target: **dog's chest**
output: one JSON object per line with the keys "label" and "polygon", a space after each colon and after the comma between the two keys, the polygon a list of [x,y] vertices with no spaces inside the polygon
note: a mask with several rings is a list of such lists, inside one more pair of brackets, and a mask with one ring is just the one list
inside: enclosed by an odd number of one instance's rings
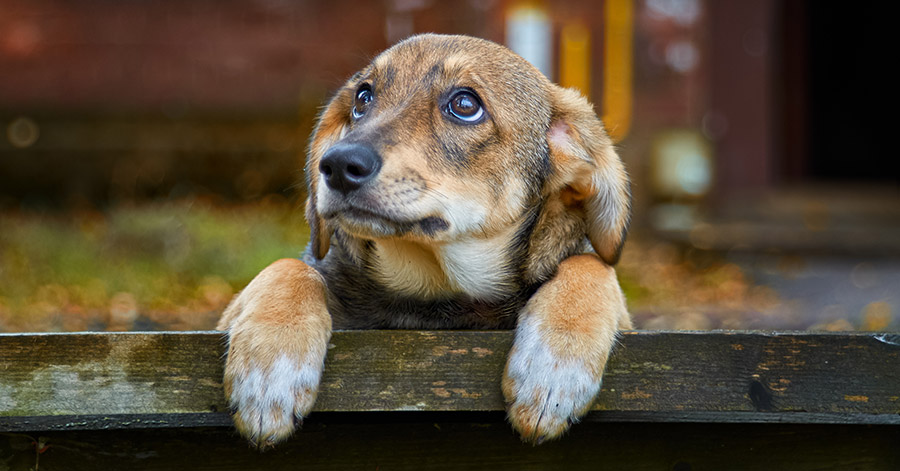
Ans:
{"label": "dog's chest", "polygon": [[393,241],[380,242],[373,245],[367,264],[376,280],[393,293],[399,296],[425,300],[444,299],[461,296],[487,303],[495,302],[508,296],[510,292],[515,290],[515,274],[511,269],[510,256],[508,249],[489,240],[470,240],[441,245],[435,248],[426,248],[413,243]]}
{"label": "dog's chest", "polygon": [[[523,287],[511,279],[503,285],[504,294],[492,300],[484,300],[462,293],[456,293],[440,296],[426,296],[399,291],[396,287],[405,282],[414,284],[415,280],[404,280],[403,277],[423,276],[421,268],[403,267],[401,263],[394,264],[394,276],[389,277],[390,272],[377,270],[369,263],[360,264],[353,260],[340,247],[334,247],[325,259],[315,261],[308,255],[304,258],[324,276],[329,293],[329,311],[332,316],[335,329],[363,329],[388,328],[433,329],[472,328],[514,328],[517,314],[537,287]],[[474,262],[468,268],[476,267],[478,263]],[[384,265],[381,270],[387,270],[390,265]],[[406,289],[414,288],[407,284]]]}

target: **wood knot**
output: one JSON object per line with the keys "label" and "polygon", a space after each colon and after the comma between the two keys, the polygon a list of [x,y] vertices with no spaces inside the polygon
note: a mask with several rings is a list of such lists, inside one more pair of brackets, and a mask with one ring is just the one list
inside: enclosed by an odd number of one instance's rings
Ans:
{"label": "wood knot", "polygon": [[774,409],[773,402],[773,394],[759,381],[755,380],[750,383],[748,394],[750,399],[757,411],[763,412],[766,411],[771,411]]}

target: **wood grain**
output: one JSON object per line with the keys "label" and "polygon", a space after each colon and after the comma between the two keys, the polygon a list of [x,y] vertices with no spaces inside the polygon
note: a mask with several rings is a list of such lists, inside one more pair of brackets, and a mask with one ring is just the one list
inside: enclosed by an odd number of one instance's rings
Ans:
{"label": "wood grain", "polygon": [[[891,334],[844,334],[733,332],[634,332],[625,332],[608,366],[601,394],[588,420],[627,422],[748,422],[900,424],[900,336]],[[222,334],[214,332],[167,333],[0,334],[0,430],[12,431],[229,426],[221,383],[225,343]],[[351,331],[334,333],[314,415],[327,412],[503,412],[504,405],[498,383],[513,336],[509,331]]]}

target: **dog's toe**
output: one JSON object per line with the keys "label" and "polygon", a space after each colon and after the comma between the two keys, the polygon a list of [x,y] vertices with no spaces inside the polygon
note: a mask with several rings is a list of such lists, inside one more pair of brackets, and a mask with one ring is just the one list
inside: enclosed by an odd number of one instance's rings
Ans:
{"label": "dog's toe", "polygon": [[512,348],[503,381],[503,391],[508,404],[508,419],[526,442],[538,444],[558,437],[589,410],[600,389],[600,375],[582,360],[576,357],[556,355],[539,342],[533,344],[525,344]]}
{"label": "dog's toe", "polygon": [[251,444],[262,450],[269,448],[291,436],[304,417],[309,414],[314,404],[321,371],[321,361],[297,360],[284,355],[265,367],[253,362],[246,368],[230,368],[226,373],[226,388],[231,391],[230,400],[235,424],[240,433],[249,440]]}

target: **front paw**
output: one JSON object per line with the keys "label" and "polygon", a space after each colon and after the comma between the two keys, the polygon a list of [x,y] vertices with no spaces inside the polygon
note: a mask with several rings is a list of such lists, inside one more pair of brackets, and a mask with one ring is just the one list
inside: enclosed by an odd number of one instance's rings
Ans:
{"label": "front paw", "polygon": [[311,267],[298,260],[286,259],[274,263],[261,272],[232,302],[223,314],[218,328],[228,331],[228,354],[225,367],[224,386],[237,430],[255,446],[266,449],[290,436],[305,416],[309,414],[315,401],[332,327],[327,309],[324,282]]}
{"label": "front paw", "polygon": [[617,329],[630,327],[627,310],[613,270],[596,256],[582,255],[569,258],[562,262],[555,277],[540,287],[520,313],[514,343],[507,362],[502,385],[508,408],[508,419],[526,442],[536,443],[558,437],[589,410],[600,390],[602,374],[616,338]]}
{"label": "front paw", "polygon": [[548,345],[534,329],[524,323],[518,326],[516,343],[510,353],[504,375],[502,386],[507,403],[508,419],[524,441],[535,444],[558,437],[589,410],[601,388],[602,365],[588,365],[585,359],[576,357],[570,352],[558,352]]}
{"label": "front paw", "polygon": [[315,402],[325,356],[324,348],[314,348],[303,356],[281,352],[274,356],[242,355],[232,353],[226,365],[225,378],[225,388],[233,414],[234,423],[239,432],[255,446],[264,450],[289,437],[311,410]]}

